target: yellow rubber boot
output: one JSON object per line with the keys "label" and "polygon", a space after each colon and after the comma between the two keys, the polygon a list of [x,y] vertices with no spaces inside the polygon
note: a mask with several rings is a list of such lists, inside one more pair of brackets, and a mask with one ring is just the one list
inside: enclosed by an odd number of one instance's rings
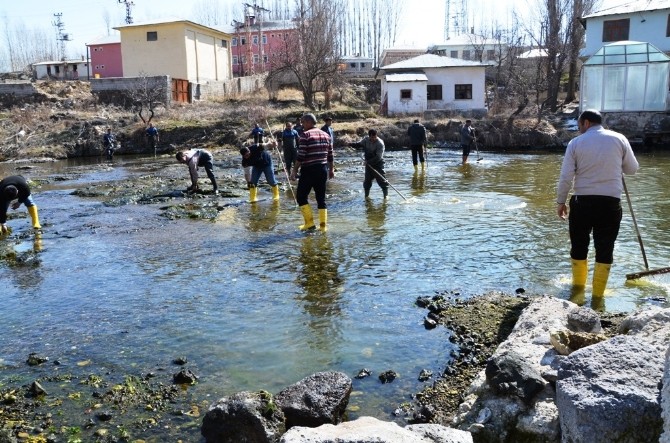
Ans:
{"label": "yellow rubber boot", "polygon": [[426,166],[426,162],[421,162],[421,167],[422,171],[424,171]]}
{"label": "yellow rubber boot", "polygon": [[418,164],[414,164],[414,172],[417,173],[418,171]]}
{"label": "yellow rubber boot", "polygon": [[302,213],[305,223],[299,226],[299,230],[305,230],[314,229],[315,227],[311,208],[308,203],[299,207]]}
{"label": "yellow rubber boot", "polygon": [[279,193],[279,189],[278,185],[276,185],[272,187],[273,199],[274,200],[279,200],[280,196]]}
{"label": "yellow rubber boot", "polygon": [[319,214],[319,218],[320,228],[319,228],[322,232],[326,232],[327,230],[327,209],[320,209],[318,210]]}
{"label": "yellow rubber boot", "polygon": [[30,216],[32,220],[32,227],[35,229],[41,229],[41,225],[40,225],[38,213],[38,209],[36,205],[34,205],[27,208]]}
{"label": "yellow rubber boot", "polygon": [[256,186],[251,185],[249,188],[249,196],[250,194],[249,202],[252,203],[257,202],[257,190],[258,190]]}
{"label": "yellow rubber boot", "polygon": [[604,296],[609,275],[611,266],[611,264],[605,264],[596,262],[595,265],[593,274],[592,293],[592,297],[600,297]]}
{"label": "yellow rubber boot", "polygon": [[578,287],[584,287],[586,284],[588,271],[587,260],[579,260],[571,259],[572,275],[572,285]]}

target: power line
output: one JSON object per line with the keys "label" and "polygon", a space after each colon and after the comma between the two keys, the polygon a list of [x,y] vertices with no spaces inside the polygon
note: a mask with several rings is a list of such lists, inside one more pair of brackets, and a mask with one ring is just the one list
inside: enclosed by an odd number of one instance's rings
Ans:
{"label": "power line", "polygon": [[128,24],[132,24],[133,22],[132,14],[131,13],[131,9],[134,4],[132,1],[128,0],[118,0],[119,3],[125,4],[126,12],[125,23]]}
{"label": "power line", "polygon": [[52,23],[57,31],[57,38],[59,49],[59,55],[61,60],[65,60],[65,42],[71,40],[69,34],[65,32],[65,26],[62,20],[62,13],[56,13],[52,15],[54,15],[55,19]]}

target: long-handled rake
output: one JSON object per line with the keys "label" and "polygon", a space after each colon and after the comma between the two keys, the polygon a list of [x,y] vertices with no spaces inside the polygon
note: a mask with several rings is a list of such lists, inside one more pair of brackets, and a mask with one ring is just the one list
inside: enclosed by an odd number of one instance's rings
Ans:
{"label": "long-handled rake", "polygon": [[287,184],[291,192],[294,201],[297,207],[297,200],[292,186],[290,182],[290,177],[280,151],[279,152],[278,143],[266,119],[266,126],[270,130],[270,134],[275,143],[274,149],[279,159],[287,181]]}
{"label": "long-handled rake", "polygon": [[655,275],[667,273],[670,273],[670,267],[668,267],[650,270],[648,264],[647,258],[637,222],[634,213],[630,197],[624,178],[622,177],[622,182],[631,215],[644,262],[645,267],[645,271],[634,273],[626,274],[626,280],[633,280],[641,278],[645,276]]}
{"label": "long-handled rake", "polygon": [[369,168],[381,179],[396,192],[405,200],[407,200],[408,199],[390,183],[384,176],[371,166],[370,165],[366,163],[366,166]]}

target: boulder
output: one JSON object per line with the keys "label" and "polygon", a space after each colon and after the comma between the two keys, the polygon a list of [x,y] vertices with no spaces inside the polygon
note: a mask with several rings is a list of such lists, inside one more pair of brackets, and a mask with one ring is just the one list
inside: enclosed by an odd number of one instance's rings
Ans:
{"label": "boulder", "polygon": [[257,392],[240,392],[219,400],[210,407],[204,418],[201,433],[207,443],[237,443],[241,442],[266,443],[276,443],[285,431],[285,419],[281,410],[273,400],[272,395],[264,390]]}
{"label": "boulder", "polygon": [[409,443],[473,443],[472,436],[467,432],[438,425],[411,425],[404,428],[393,422],[386,422],[370,417],[362,417],[355,420],[337,425],[327,424],[314,428],[310,428],[298,426],[290,429],[281,438],[280,443],[325,443],[329,442],[348,443],[394,443],[398,442]]}
{"label": "boulder", "polygon": [[576,351],[562,361],[558,371],[556,403],[558,407],[563,441],[591,443],[606,442],[634,443],[644,441],[658,441],[663,427],[659,402],[659,382],[662,376],[665,354],[642,338],[635,336],[618,336],[609,340]]}
{"label": "boulder", "polygon": [[[505,382],[501,377],[487,378],[487,373],[482,371],[468,389],[458,414],[452,423],[460,429],[472,432],[478,442],[555,442],[560,434],[558,411],[553,403],[555,392],[551,382],[539,375],[546,372],[555,373],[551,366],[555,359],[561,357],[552,347],[550,341],[550,331],[568,329],[568,316],[579,309],[575,303],[543,295],[535,299],[521,314],[507,340],[500,345],[488,362],[507,362],[503,365],[514,369],[507,372],[516,375]],[[487,421],[481,422],[482,412],[488,409],[491,413]],[[488,376],[496,372],[488,366]]]}
{"label": "boulder", "polygon": [[325,424],[337,424],[341,422],[347,406],[352,389],[352,381],[345,373],[329,371],[316,373],[311,375],[288,387],[275,395],[275,402],[285,415],[287,429],[296,426],[316,427]]}
{"label": "boulder", "polygon": [[665,363],[663,381],[663,386],[661,395],[662,409],[662,417],[664,421],[664,431],[658,443],[670,443],[670,349],[669,347],[665,357]]}

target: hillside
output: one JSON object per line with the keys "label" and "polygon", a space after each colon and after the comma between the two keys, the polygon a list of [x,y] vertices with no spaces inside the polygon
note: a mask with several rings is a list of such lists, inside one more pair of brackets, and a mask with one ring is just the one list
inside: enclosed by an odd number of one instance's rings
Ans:
{"label": "hillside", "polygon": [[[39,94],[28,102],[15,102],[11,108],[0,111],[0,161],[42,158],[65,158],[100,155],[102,150],[101,139],[107,127],[112,128],[122,146],[119,154],[149,153],[144,134],[145,125],[141,118],[130,110],[97,104],[87,82],[76,81],[72,82],[36,82]],[[275,132],[279,131],[287,120],[293,121],[307,110],[302,106],[299,92],[292,90],[281,91],[277,101],[270,101],[260,94],[247,97],[216,102],[200,102],[192,104],[174,104],[168,108],[158,108],[152,121],[160,129],[161,141],[158,153],[168,153],[184,147],[193,148],[198,147],[211,149],[234,148],[245,142],[254,120]],[[548,120],[527,117],[510,120],[502,116],[498,119],[489,117],[474,122],[479,134],[480,147],[487,149],[550,148],[562,148],[575,133],[569,128],[557,128]],[[406,131],[414,116],[403,118],[379,118],[374,112],[374,105],[365,103],[352,89],[328,111],[315,112],[320,120],[327,114],[333,116],[336,135],[336,147],[358,139],[370,128],[377,128],[389,149],[400,149],[407,145]],[[458,145],[458,130],[465,117],[457,115],[423,121],[429,131],[429,144],[440,146]],[[554,118],[558,125],[566,118],[573,117],[575,112],[573,107],[569,112]]]}

